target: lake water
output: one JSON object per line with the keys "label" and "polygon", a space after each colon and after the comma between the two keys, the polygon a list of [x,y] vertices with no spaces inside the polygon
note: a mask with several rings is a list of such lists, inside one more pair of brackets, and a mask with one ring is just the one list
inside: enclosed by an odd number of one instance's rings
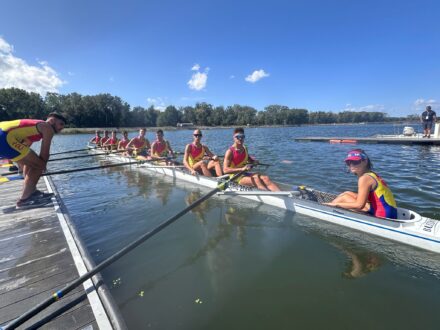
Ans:
{"label": "lake water", "polygon": [[[440,314],[436,312],[440,307],[440,256],[311,218],[244,200],[213,197],[105,270],[103,275],[130,329],[314,329],[318,328],[335,329],[438,329],[440,322]],[[55,176],[54,180],[83,240],[97,263],[184,208],[209,190],[161,176],[150,175],[125,168],[113,168]],[[345,171],[343,159],[350,146],[325,143],[294,142],[292,138],[304,136],[367,136],[378,133],[393,134],[402,131],[403,126],[385,125],[325,126],[246,129],[246,140],[250,153],[262,162],[276,164],[266,171],[274,180],[295,185],[302,184],[333,193],[356,189],[356,178]],[[373,161],[375,169],[389,184],[399,205],[412,209],[426,216],[440,219],[440,146],[358,145],[365,150]],[[232,129],[205,130],[203,140],[215,153],[223,154],[232,142]],[[91,135],[62,135],[55,138],[52,152],[84,147]],[[183,151],[185,144],[192,141],[192,130],[164,132],[176,151]],[[50,170],[96,165],[99,161],[93,157],[50,163]],[[146,135],[152,141],[154,134],[150,130]],[[283,160],[293,161],[287,165]]]}

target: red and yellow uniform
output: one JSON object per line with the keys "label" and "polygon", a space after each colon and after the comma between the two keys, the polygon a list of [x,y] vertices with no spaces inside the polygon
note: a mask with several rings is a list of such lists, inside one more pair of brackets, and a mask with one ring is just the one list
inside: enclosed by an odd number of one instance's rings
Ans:
{"label": "red and yellow uniform", "polygon": [[108,147],[109,145],[111,149],[116,149],[118,145],[119,141],[118,138],[109,138],[106,143]]}
{"label": "red and yellow uniform", "polygon": [[123,137],[119,143],[120,148],[125,149],[126,149],[126,147],[130,141],[129,139],[124,138]]}
{"label": "red and yellow uniform", "polygon": [[135,149],[134,154],[138,156],[147,156],[148,153],[147,152],[146,148],[147,144],[147,140],[145,138],[135,137],[132,141],[132,143],[130,147],[132,147]]}
{"label": "red and yellow uniform", "polygon": [[100,140],[97,144],[101,145],[101,146],[109,140],[110,140],[110,138],[105,136],[100,139]]}
{"label": "red and yellow uniform", "polygon": [[205,155],[205,147],[202,145],[199,146],[201,147],[197,147],[194,143],[190,143],[189,147],[188,163],[192,169],[194,165],[195,164],[202,160]]}
{"label": "red and yellow uniform", "polygon": [[101,143],[101,137],[99,135],[95,135],[95,137],[91,139],[93,140],[89,141],[92,143],[99,144]]}
{"label": "red and yellow uniform", "polygon": [[[228,149],[230,150],[232,154],[230,166],[232,168],[236,168],[243,167],[249,163],[250,158],[248,154],[247,148],[243,145],[243,150],[241,151],[237,149],[233,146],[232,146]],[[249,172],[250,173],[245,173],[234,180],[238,183],[240,183],[241,179],[248,176],[252,176],[254,174]],[[230,177],[232,177],[236,174],[230,174]]]}
{"label": "red and yellow uniform", "polygon": [[14,161],[18,161],[25,157],[29,153],[31,144],[42,139],[42,134],[38,131],[37,124],[44,122],[43,120],[23,119],[18,120],[0,122],[0,157],[8,158]]}
{"label": "red and yellow uniform", "polygon": [[169,149],[168,142],[164,140],[165,141],[161,141],[157,140],[155,141],[154,141],[151,148],[152,152],[152,156],[157,157],[167,157],[170,150]]}
{"label": "red and yellow uniform", "polygon": [[369,204],[370,202],[370,208],[369,213],[377,217],[386,218],[397,219],[397,207],[393,195],[391,191],[385,182],[380,176],[373,172],[365,173],[373,178],[376,182],[376,188],[369,192],[368,199]]}

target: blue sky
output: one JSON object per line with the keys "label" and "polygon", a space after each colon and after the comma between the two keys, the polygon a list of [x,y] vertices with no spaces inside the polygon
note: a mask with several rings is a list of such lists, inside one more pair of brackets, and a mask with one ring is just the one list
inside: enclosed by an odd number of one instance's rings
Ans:
{"label": "blue sky", "polygon": [[17,87],[41,93],[52,90],[63,94],[74,92],[84,94],[109,93],[119,96],[132,106],[192,105],[202,101],[217,105],[249,105],[261,110],[269,104],[279,104],[316,111],[384,111],[391,115],[406,115],[419,112],[428,104],[440,112],[440,26],[439,21],[440,1],[318,1],[314,0],[302,1],[219,1],[213,0],[197,1],[159,0],[155,1],[27,0],[4,0],[0,13],[0,87]]}

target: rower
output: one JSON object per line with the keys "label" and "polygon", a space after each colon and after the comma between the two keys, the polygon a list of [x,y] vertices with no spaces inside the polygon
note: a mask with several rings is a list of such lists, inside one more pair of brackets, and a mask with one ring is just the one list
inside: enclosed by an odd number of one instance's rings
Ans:
{"label": "rower", "polygon": [[129,149],[129,153],[134,156],[138,156],[143,159],[148,159],[148,151],[150,148],[150,142],[145,138],[146,130],[145,128],[141,128],[137,137],[132,138],[128,144],[127,145],[127,149]]}
{"label": "rower", "polygon": [[397,219],[397,207],[392,192],[383,179],[376,173],[372,171],[373,166],[371,161],[363,149],[354,149],[348,153],[345,162],[351,173],[355,174],[358,178],[358,193],[347,191],[341,194],[329,203],[323,204],[358,211],[365,211],[377,217]]}
{"label": "rower", "polygon": [[193,141],[191,144],[187,144],[185,150],[183,162],[185,167],[190,171],[192,175],[196,175],[196,173],[202,174],[209,177],[213,176],[211,172],[212,169],[215,169],[216,176],[220,176],[223,174],[219,160],[219,157],[211,152],[207,146],[202,144],[201,141],[203,135],[200,129],[196,129],[193,133]]}
{"label": "rower", "polygon": [[[166,157],[174,158],[174,153],[169,143],[169,141],[164,139],[164,134],[162,129],[158,129],[156,132],[156,140],[152,143],[151,148],[151,159],[154,160],[162,160]],[[165,163],[166,165],[170,165],[173,163],[169,161],[166,161]]]}
{"label": "rower", "polygon": [[117,149],[119,151],[126,150],[127,148],[127,146],[130,141],[128,138],[128,133],[125,129],[122,134],[123,134],[123,136],[121,140],[119,141]]}
{"label": "rower", "polygon": [[[0,158],[7,158],[18,163],[20,167],[23,167],[24,180],[24,184],[21,196],[16,205],[16,209],[22,209],[46,205],[54,194],[43,193],[35,188],[45,168],[49,159],[51,142],[54,134],[59,133],[65,126],[66,120],[63,116],[57,113],[50,113],[46,121],[30,119],[23,119],[0,122]],[[32,143],[42,140],[39,156],[30,147]]]}
{"label": "rower", "polygon": [[107,150],[116,150],[118,146],[119,140],[117,137],[117,133],[116,130],[113,130],[111,134],[111,136],[107,141],[103,143],[103,148]]}
{"label": "rower", "polygon": [[[223,165],[223,170],[225,174],[230,174],[231,178],[236,173],[246,170],[250,170],[253,164],[258,165],[259,162],[248,155],[247,147],[244,144],[245,135],[243,128],[236,128],[233,133],[234,143],[226,152]],[[279,187],[271,181],[269,177],[258,173],[246,172],[235,180],[238,184],[248,186],[255,186],[261,190],[280,191]]]}
{"label": "rower", "polygon": [[104,147],[102,146],[111,138],[107,135],[109,134],[108,130],[104,130],[104,136],[103,136],[98,144],[100,147]]}
{"label": "rower", "polygon": [[100,131],[98,130],[95,131],[95,135],[89,142],[90,144],[94,144],[99,145],[101,140]]}

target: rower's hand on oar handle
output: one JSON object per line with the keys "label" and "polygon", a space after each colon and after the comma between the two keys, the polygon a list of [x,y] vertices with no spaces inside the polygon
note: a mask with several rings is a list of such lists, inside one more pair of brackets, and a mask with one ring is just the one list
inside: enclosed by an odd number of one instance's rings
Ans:
{"label": "rower's hand on oar handle", "polygon": [[247,171],[252,169],[253,165],[254,164],[246,164],[242,169],[242,170]]}

